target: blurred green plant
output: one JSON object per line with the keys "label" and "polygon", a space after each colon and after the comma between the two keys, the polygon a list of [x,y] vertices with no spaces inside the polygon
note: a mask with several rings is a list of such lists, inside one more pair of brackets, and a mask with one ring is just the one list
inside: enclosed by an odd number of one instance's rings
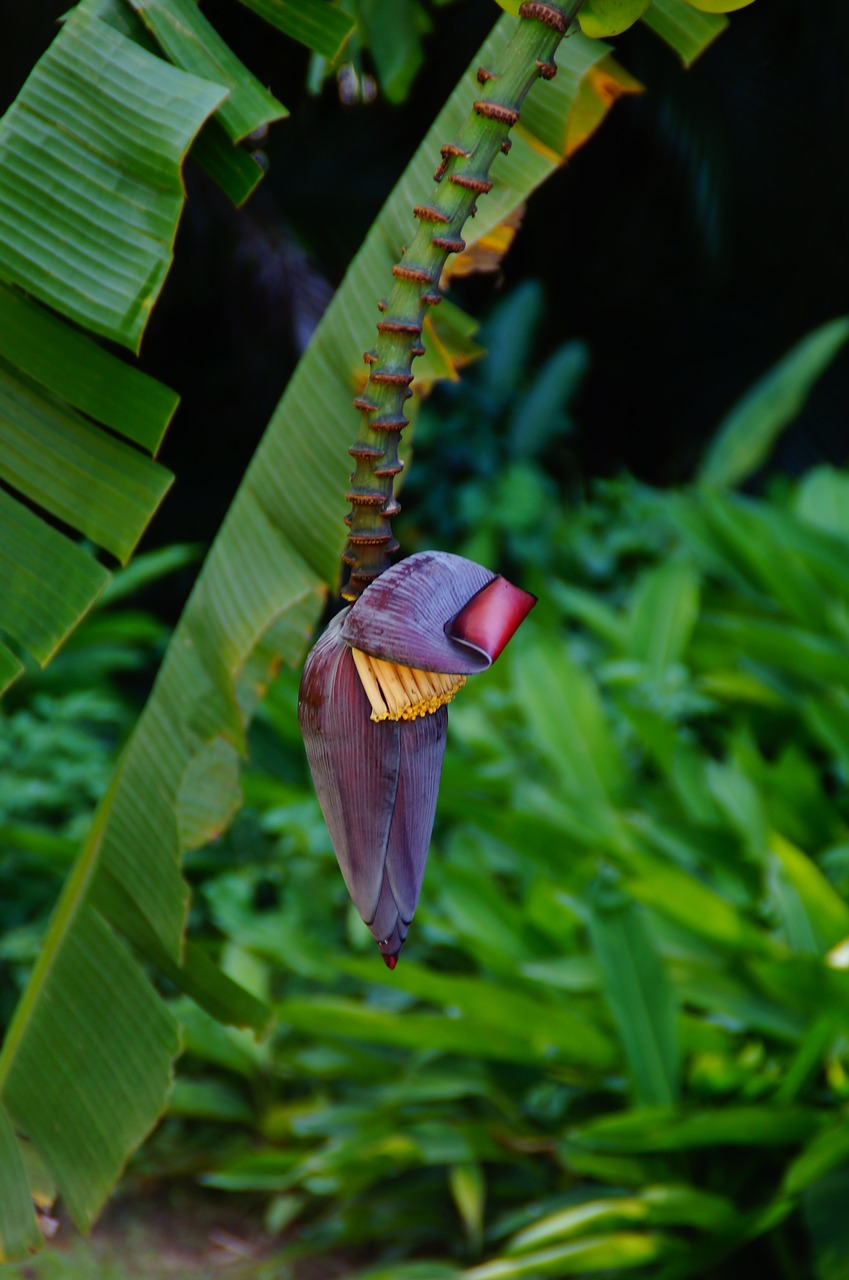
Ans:
{"label": "blurred green plant", "polygon": [[[528,636],[452,708],[452,734],[416,946],[391,976],[372,964],[368,934],[347,906],[294,733],[295,676],[283,675],[258,714],[243,782],[246,808],[222,842],[189,856],[197,893],[194,923],[229,974],[275,1005],[280,1027],[263,1047],[182,1003],[187,1044],[169,1121],[142,1158],[145,1176],[191,1171],[204,1185],[235,1194],[268,1196],[267,1227],[285,1233],[284,1258],[340,1247],[379,1267],[363,1275],[476,1280],[634,1270],[651,1277],[726,1277],[738,1256],[764,1273],[831,1280],[849,1245],[835,1209],[849,1177],[849,905],[849,476],[824,467],[759,499],[708,487],[661,494],[626,478],[602,484],[561,516],[561,537],[547,542],[547,591]],[[454,409],[475,421],[488,375],[483,364]],[[532,543],[509,542],[531,580],[540,570]],[[762,401],[750,429],[763,432]]]}
{"label": "blurred green plant", "polygon": [[[187,998],[170,995],[186,1044],[166,1123],[136,1162],[132,1179],[186,1182],[265,1202],[266,1229],[281,1236],[282,1261],[333,1249],[376,1268],[363,1275],[474,1280],[635,1270],[653,1278],[727,1276],[743,1249],[747,1266],[828,1280],[847,1247],[838,1212],[849,1159],[849,906],[849,476],[824,467],[759,499],[712,486],[662,494],[623,477],[564,507],[544,547],[508,536],[501,546],[528,580],[545,573],[547,588],[530,636],[455,704],[432,857],[414,950],[391,976],[373,963],[369,936],[349,905],[308,778],[296,726],[297,676],[284,671],[257,713],[242,783],[245,805],[229,832],[186,853],[186,872],[195,889],[190,935],[237,982],[276,1008],[280,1026],[266,1043],[217,1022]],[[122,669],[152,662],[164,639],[160,625],[131,606],[130,590],[186,558],[179,549],[130,567],[49,672],[53,686],[20,684],[7,712],[11,753],[2,793],[15,798],[36,778],[50,802],[42,827],[26,826],[21,848],[42,849],[45,876],[65,874],[64,832],[77,830],[134,710],[119,688]],[[27,910],[31,930],[3,960],[22,976],[38,940],[48,885],[27,880],[3,910]],[[453,408],[474,423],[492,375],[482,361]],[[571,423],[567,395],[550,401],[548,445],[568,448]],[[97,699],[77,695],[79,662],[100,675]],[[495,438],[510,437],[511,396],[491,416]],[[742,452],[756,466],[742,408],[732,415]],[[752,398],[751,433],[764,431],[764,398]],[[518,304],[509,296],[488,324],[490,336]],[[420,473],[429,470],[425,432],[418,439]],[[795,361],[800,383],[810,382],[806,361]],[[542,456],[527,461],[548,482]]]}

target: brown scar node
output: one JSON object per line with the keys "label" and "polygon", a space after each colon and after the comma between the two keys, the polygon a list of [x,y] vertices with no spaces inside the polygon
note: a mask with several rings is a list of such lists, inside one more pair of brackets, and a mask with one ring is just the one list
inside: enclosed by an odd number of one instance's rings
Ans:
{"label": "brown scar node", "polygon": [[[393,536],[389,530],[385,532],[372,534],[365,533],[349,534],[348,539],[348,543],[354,546],[373,546],[384,545],[392,540]],[[355,563],[355,560],[352,558],[345,561],[350,564]]]}
{"label": "brown scar node", "polygon": [[462,253],[466,246],[465,241],[461,238],[439,237],[433,237],[431,243],[435,246],[445,250],[449,253]]}
{"label": "brown scar node", "polygon": [[408,425],[409,420],[403,414],[392,414],[374,418],[369,424],[370,428],[377,431],[384,431],[388,432],[401,431]]}
{"label": "brown scar node", "polygon": [[516,109],[503,104],[483,99],[475,101],[473,105],[475,112],[480,116],[498,121],[511,127],[516,124],[519,118],[519,113]]}
{"label": "brown scar node", "polygon": [[375,460],[383,457],[385,451],[371,446],[360,444],[354,444],[347,451],[350,455],[358,459]]}
{"label": "brown scar node", "polygon": [[415,216],[421,220],[436,223],[446,224],[450,222],[450,218],[442,211],[430,206],[419,205],[414,207],[413,211]]}
{"label": "brown scar node", "polygon": [[364,506],[383,506],[386,501],[386,496],[383,492],[375,490],[349,490],[345,496],[347,501],[353,505]]}
{"label": "brown scar node", "polygon": [[378,322],[376,326],[377,330],[381,333],[392,334],[406,334],[417,336],[422,332],[422,325],[416,322],[387,320]]}
{"label": "brown scar node", "polygon": [[519,14],[520,18],[534,19],[543,23],[558,32],[561,36],[566,34],[568,27],[567,19],[554,5],[538,0],[527,0],[519,6]]}
{"label": "brown scar node", "polygon": [[413,374],[411,373],[392,371],[382,371],[378,372],[373,372],[370,376],[370,381],[379,385],[399,386],[404,387],[408,386],[413,380]]}
{"label": "brown scar node", "polygon": [[493,183],[489,180],[468,175],[455,173],[449,176],[449,181],[454,184],[466,190],[479,194],[485,194],[492,190]]}
{"label": "brown scar node", "polygon": [[392,273],[396,278],[416,283],[429,284],[434,284],[434,277],[428,272],[422,268],[406,266],[402,264],[397,264],[392,266]]}

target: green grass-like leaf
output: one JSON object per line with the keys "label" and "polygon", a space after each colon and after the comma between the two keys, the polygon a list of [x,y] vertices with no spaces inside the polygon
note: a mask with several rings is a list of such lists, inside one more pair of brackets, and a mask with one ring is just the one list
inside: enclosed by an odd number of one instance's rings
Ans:
{"label": "green grass-like leaf", "polygon": [[625,1052],[637,1101],[645,1105],[672,1103],[678,1096],[680,1064],[677,1024],[678,1012],[674,993],[644,917],[636,906],[611,886],[600,884],[593,898],[590,931],[595,954],[603,977],[604,987]]}
{"label": "green grass-like leaf", "polygon": [[652,0],[652,4],[641,19],[679,55],[684,65],[689,67],[728,26],[728,19],[721,14],[703,13],[691,7],[682,0]]}
{"label": "green grass-like leaf", "polygon": [[354,27],[354,21],[348,14],[333,6],[326,0],[239,0],[248,8],[254,11],[268,23],[330,61],[334,61],[341,51]]}
{"label": "green grass-like leaf", "polygon": [[828,366],[849,337],[849,320],[841,318],[829,322],[805,337],[744,396],[719,426],[700,469],[700,479],[706,485],[714,487],[733,487],[748,478],[766,459],[781,431],[794,420],[803,406],[813,385]]}

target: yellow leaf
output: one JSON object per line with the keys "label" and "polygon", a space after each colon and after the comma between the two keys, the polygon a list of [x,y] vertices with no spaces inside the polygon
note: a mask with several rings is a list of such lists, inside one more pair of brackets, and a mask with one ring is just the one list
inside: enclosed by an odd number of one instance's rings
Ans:
{"label": "yellow leaf", "polygon": [[614,103],[623,96],[642,92],[644,86],[617,62],[614,57],[608,55],[588,71],[580,86],[578,94],[567,124],[566,139],[566,153],[567,157],[583,145],[599,126]]}
{"label": "yellow leaf", "polygon": [[501,261],[511,246],[524,217],[526,204],[523,202],[508,214],[504,220],[475,242],[461,255],[457,255],[447,261],[441,279],[441,284],[444,288],[450,279],[462,277],[479,272],[484,273],[496,271],[499,267]]}
{"label": "yellow leaf", "polygon": [[428,394],[435,382],[442,379],[454,382],[459,381],[459,370],[483,354],[483,348],[473,341],[471,334],[462,332],[451,323],[440,324],[435,313],[425,317],[421,342],[426,347],[426,355],[416,361],[414,390],[420,394]]}

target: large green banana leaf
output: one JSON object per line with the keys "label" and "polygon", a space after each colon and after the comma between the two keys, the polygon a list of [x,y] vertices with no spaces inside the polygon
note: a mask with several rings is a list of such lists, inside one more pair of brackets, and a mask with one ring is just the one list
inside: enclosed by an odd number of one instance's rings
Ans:
{"label": "large green banana leaf", "polygon": [[[337,575],[342,541],[348,443],[357,428],[351,399],[361,381],[360,352],[372,342],[376,294],[391,282],[390,267],[413,228],[411,208],[430,189],[440,143],[452,139],[476,95],[475,70],[481,62],[495,66],[515,24],[508,16],[499,21],[402,177],[346,277],[280,404],[220,532],[173,638],[151,698],[120,759],[113,782],[57,909],[41,955],[0,1054],[0,1150],[3,1184],[2,1247],[7,1257],[34,1240],[20,1144],[33,1143],[78,1226],[88,1226],[127,1157],[162,1112],[177,1046],[176,1027],[127,946],[134,948],[223,1020],[262,1028],[263,1007],[219,973],[198,949],[182,942],[188,894],[179,870],[180,850],[215,836],[230,818],[247,724],[278,664],[299,662]],[[588,73],[606,58],[598,93],[608,102],[616,71],[604,46],[577,36],[562,47],[558,79],[533,90],[511,153],[496,164],[494,189],[469,230],[469,244],[485,236],[564,160],[570,146],[570,123],[580,102],[583,135],[604,110],[587,110]],[[446,302],[438,347],[450,350],[453,332],[463,338],[468,328]],[[428,379],[454,370],[450,356],[424,370]]]}
{"label": "large green banana leaf", "polygon": [[[262,172],[247,152],[235,146],[236,140],[286,112],[220,39],[192,0],[155,0],[142,6],[115,0],[85,0],[71,14],[0,123],[0,478],[11,491],[0,494],[0,629],[0,693],[22,672],[22,653],[44,664],[97,598],[110,577],[102,562],[40,515],[52,516],[122,562],[128,559],[171,483],[171,475],[153,460],[178,400],[174,394],[84,335],[81,328],[136,350],[170,266],[185,193],[180,169],[189,147],[198,138],[198,158],[237,204],[250,193]],[[351,22],[330,10],[329,36],[338,47]],[[291,14],[290,4],[271,5]]]}
{"label": "large green banana leaf", "polygon": [[[183,196],[179,167],[192,138],[226,95],[226,89],[183,74],[126,40],[97,18],[80,12],[67,22],[0,123],[0,447],[0,477],[13,491],[125,561],[170,485],[170,475],[126,440],[154,454],[177,403],[171,392],[107,352],[32,299],[37,298],[78,322],[105,332],[107,315],[138,324],[146,317],[172,241]],[[0,508],[0,587],[4,603],[0,624],[13,644],[43,664],[109,581],[106,568],[23,503],[4,492]],[[23,668],[17,653],[0,646],[0,687],[5,687]],[[97,428],[97,422],[123,435],[124,441]],[[136,130],[135,110],[149,129]]]}

